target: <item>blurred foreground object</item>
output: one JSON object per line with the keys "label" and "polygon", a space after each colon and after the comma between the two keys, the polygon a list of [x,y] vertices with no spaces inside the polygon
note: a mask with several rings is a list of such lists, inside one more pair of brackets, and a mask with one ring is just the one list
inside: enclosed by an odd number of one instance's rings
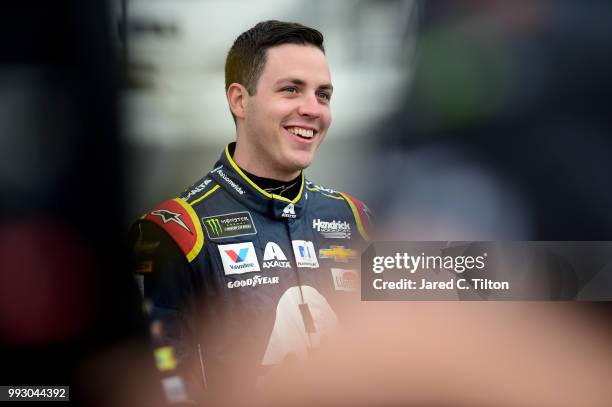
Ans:
{"label": "blurred foreground object", "polygon": [[[110,404],[97,404],[102,394],[88,391],[76,377],[81,364],[102,352],[113,353],[124,346],[126,340],[140,337],[140,306],[136,287],[125,270],[121,241],[122,192],[121,153],[117,128],[115,65],[106,3],[69,1],[43,3],[27,1],[6,6],[1,16],[0,55],[0,212],[0,336],[5,385],[70,385],[71,402],[84,405],[124,405],[120,400]],[[96,390],[122,394],[107,379],[107,385]]]}

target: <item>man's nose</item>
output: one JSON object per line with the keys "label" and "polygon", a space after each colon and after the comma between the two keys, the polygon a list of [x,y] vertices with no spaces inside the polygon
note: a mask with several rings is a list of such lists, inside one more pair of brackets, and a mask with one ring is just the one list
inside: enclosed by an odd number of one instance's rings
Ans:
{"label": "man's nose", "polygon": [[300,104],[298,108],[298,112],[301,116],[305,116],[317,118],[321,115],[321,111],[323,107],[319,102],[315,94],[308,94],[310,95],[305,95],[302,99]]}

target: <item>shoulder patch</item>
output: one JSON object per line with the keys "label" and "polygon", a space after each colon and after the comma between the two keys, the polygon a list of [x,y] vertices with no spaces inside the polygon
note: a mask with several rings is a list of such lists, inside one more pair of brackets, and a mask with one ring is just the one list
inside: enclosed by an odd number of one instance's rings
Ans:
{"label": "shoulder patch", "polygon": [[153,210],[144,215],[143,219],[155,223],[165,231],[177,244],[188,260],[190,262],[198,255],[203,246],[204,240],[204,236],[200,222],[192,207],[181,198],[176,198],[165,202],[158,206]]}
{"label": "shoulder patch", "polygon": [[358,230],[360,234],[364,239],[369,241],[369,234],[371,230],[370,216],[370,212],[366,205],[365,205],[359,200],[355,198],[348,194],[340,192],[339,194],[346,200],[350,207],[356,222]]}

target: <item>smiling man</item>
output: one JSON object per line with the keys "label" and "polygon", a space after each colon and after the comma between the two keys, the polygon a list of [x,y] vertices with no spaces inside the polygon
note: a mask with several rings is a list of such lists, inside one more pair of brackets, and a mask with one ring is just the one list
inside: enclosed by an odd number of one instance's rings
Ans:
{"label": "smiling man", "polygon": [[227,101],[236,125],[236,142],[228,144],[212,170],[177,198],[165,202],[143,216],[133,229],[134,265],[150,315],[158,369],[164,374],[164,389],[174,398],[191,398],[206,387],[209,393],[238,382],[242,391],[262,380],[272,369],[290,361],[303,360],[334,332],[346,304],[359,299],[359,258],[367,240],[368,216],[366,207],[354,197],[307,181],[302,171],[309,166],[331,123],[332,82],[320,32],[296,23],[265,21],[238,36],[228,54],[225,68]]}

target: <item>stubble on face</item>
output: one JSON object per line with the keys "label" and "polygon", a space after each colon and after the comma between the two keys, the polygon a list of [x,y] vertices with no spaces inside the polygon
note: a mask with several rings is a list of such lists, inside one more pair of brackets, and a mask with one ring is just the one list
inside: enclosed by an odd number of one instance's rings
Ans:
{"label": "stubble on face", "polygon": [[268,49],[266,64],[257,84],[256,94],[247,96],[245,102],[245,118],[238,128],[238,141],[234,158],[239,166],[256,175],[281,180],[289,180],[298,176],[301,170],[309,166],[318,147],[324,139],[331,122],[330,99],[332,90],[330,72],[324,55],[317,47],[306,45],[285,44]]}

